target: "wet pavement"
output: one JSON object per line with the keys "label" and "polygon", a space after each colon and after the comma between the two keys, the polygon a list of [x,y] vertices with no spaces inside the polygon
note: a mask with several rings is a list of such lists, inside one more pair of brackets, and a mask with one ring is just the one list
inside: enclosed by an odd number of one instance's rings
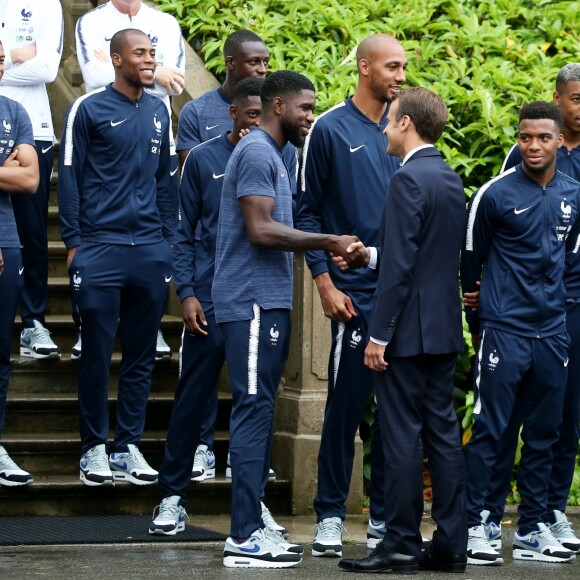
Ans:
{"label": "wet pavement", "polygon": [[[222,566],[223,543],[197,543],[108,545],[42,546],[0,547],[0,577],[9,580],[34,577],[107,579],[112,578],[155,578],[164,577],[174,579],[190,578],[211,580],[240,578],[259,579],[264,578],[334,580],[341,578],[347,579],[349,574],[337,568],[338,559],[310,557],[310,549],[313,538],[315,518],[309,516],[276,518],[278,522],[289,529],[291,541],[305,544],[305,557],[299,566],[286,570],[227,569]],[[444,578],[538,580],[555,579],[578,580],[580,576],[580,556],[576,562],[565,564],[553,564],[512,561],[511,542],[517,518],[511,508],[502,524],[505,563],[501,566],[468,566],[466,574],[449,574],[421,572],[415,577],[422,579],[440,579]],[[343,546],[343,557],[357,558],[366,556],[366,531],[368,516],[347,517]],[[229,520],[227,516],[191,517],[188,523],[226,533],[228,532]],[[567,513],[576,531],[580,533],[580,508],[571,508]],[[425,519],[421,529],[424,537],[430,537],[433,530],[432,520]],[[376,576],[358,574],[355,578]]]}

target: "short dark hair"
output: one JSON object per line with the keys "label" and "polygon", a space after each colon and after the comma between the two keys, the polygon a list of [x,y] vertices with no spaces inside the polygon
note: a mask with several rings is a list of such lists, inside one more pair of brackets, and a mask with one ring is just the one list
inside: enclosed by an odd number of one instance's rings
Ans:
{"label": "short dark hair", "polygon": [[110,55],[112,58],[113,54],[120,54],[126,42],[128,37],[134,35],[140,35],[149,38],[147,34],[141,30],[132,28],[126,28],[128,29],[123,29],[117,32],[112,36],[110,46]]}
{"label": "short dark hair", "polygon": [[536,101],[525,105],[520,109],[519,116],[519,122],[529,119],[533,120],[542,119],[552,119],[556,124],[559,132],[562,132],[563,122],[562,114],[558,107],[553,102]]}
{"label": "short dark hair", "polygon": [[580,63],[569,63],[560,69],[557,76],[556,81],[556,90],[561,93],[568,82],[575,81],[580,81]]}
{"label": "short dark hair", "polygon": [[235,103],[253,96],[260,97],[263,85],[265,81],[262,77],[248,77],[238,82],[235,87],[232,101]]}
{"label": "short dark hair", "polygon": [[224,43],[223,50],[224,59],[231,56],[241,47],[241,45],[247,42],[263,42],[262,38],[258,35],[250,30],[243,29],[234,32],[227,37]]}
{"label": "short dark hair", "polygon": [[263,104],[268,103],[278,96],[282,97],[291,94],[298,94],[305,90],[316,91],[313,84],[306,76],[293,71],[283,70],[272,73],[263,83],[261,94],[261,99]]}
{"label": "short dark hair", "polygon": [[401,90],[397,99],[398,103],[397,122],[401,120],[403,116],[407,115],[412,121],[418,134],[421,139],[431,144],[435,144],[444,132],[445,125],[448,119],[448,109],[441,97],[432,91],[422,87],[415,87],[407,89]]}

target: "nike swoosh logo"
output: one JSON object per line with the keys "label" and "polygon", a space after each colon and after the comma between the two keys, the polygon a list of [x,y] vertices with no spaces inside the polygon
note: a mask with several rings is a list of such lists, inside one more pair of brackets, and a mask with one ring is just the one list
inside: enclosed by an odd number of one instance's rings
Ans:
{"label": "nike swoosh logo", "polygon": [[256,553],[260,551],[260,547],[256,544],[251,548],[247,548],[239,547],[239,548],[242,552],[249,553]]}
{"label": "nike swoosh logo", "polygon": [[533,547],[538,547],[539,545],[539,544],[538,540],[534,540],[533,542],[530,541],[520,540],[522,543],[528,546]]}
{"label": "nike swoosh logo", "polygon": [[285,173],[281,173],[281,178],[284,178],[286,174]]}
{"label": "nike swoosh logo", "polygon": [[218,178],[224,177],[225,173],[223,174],[216,175],[214,171],[213,176],[214,179],[220,179]]}
{"label": "nike swoosh logo", "polygon": [[207,126],[205,127],[206,131],[208,131],[212,129],[217,127],[219,125],[215,125],[211,126]]}
{"label": "nike swoosh logo", "polygon": [[19,269],[19,275],[22,275],[24,268],[24,267],[20,268]]}
{"label": "nike swoosh logo", "polygon": [[350,153],[353,153],[357,151],[366,146],[364,144],[354,148],[352,147],[348,148],[350,149]]}
{"label": "nike swoosh logo", "polygon": [[49,150],[53,148],[53,147],[52,143],[50,146],[46,148],[42,148],[42,153],[44,154],[49,151]]}
{"label": "nike swoosh logo", "polygon": [[113,122],[111,119],[110,125],[111,123],[111,127],[115,127],[127,121],[127,119],[122,120],[117,122]]}
{"label": "nike swoosh logo", "polygon": [[169,283],[171,281],[172,277],[173,276],[166,277],[168,276],[163,277],[165,278],[165,282]]}
{"label": "nike swoosh logo", "polygon": [[174,171],[170,171],[170,176],[174,176],[177,173],[178,169],[177,167]]}
{"label": "nike swoosh logo", "polygon": [[564,367],[567,367],[569,362],[569,358],[568,357],[564,363]]}
{"label": "nike swoosh logo", "polygon": [[532,208],[534,206],[529,206],[529,207],[519,210],[516,208],[515,207],[514,212],[517,216],[518,215]]}

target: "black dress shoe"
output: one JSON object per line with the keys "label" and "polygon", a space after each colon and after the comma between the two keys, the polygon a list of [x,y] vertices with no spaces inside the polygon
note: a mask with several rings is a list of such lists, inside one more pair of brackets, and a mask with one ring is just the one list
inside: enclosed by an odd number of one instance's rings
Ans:
{"label": "black dress shoe", "polygon": [[381,542],[377,546],[366,558],[355,560],[350,560],[344,559],[339,562],[339,567],[350,572],[375,573],[392,571],[393,573],[404,574],[416,574],[418,570],[417,561],[416,557],[398,553],[390,550]]}
{"label": "black dress shoe", "polygon": [[440,571],[450,573],[464,573],[466,569],[467,557],[466,553],[460,554],[449,554],[441,552],[435,549],[432,541],[424,543],[418,559],[418,564],[419,570],[425,570]]}

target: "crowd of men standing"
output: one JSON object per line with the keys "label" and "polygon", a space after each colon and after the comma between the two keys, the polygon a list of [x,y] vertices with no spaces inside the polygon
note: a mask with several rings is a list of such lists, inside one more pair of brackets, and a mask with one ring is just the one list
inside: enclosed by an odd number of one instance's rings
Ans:
{"label": "crowd of men standing", "polygon": [[[114,481],[160,485],[163,496],[149,527],[150,534],[173,535],[184,530],[187,484],[215,477],[213,445],[219,371],[227,361],[232,392],[228,475],[232,480],[232,519],[223,559],[225,567],[290,567],[302,562],[304,547],[291,543],[264,503],[266,484],[276,477],[270,466],[275,398],[289,350],[293,251],[304,251],[331,328],[328,393],[318,459],[317,520],[312,556],[340,558],[356,432],[373,391],[379,401],[372,436],[372,483],[367,558],[339,562],[346,571],[415,573],[419,568],[463,573],[466,564],[501,565],[501,521],[521,425],[524,444],[518,480],[520,521],[513,543],[514,559],[571,563],[580,545],[564,512],[578,447],[580,400],[577,305],[580,233],[580,64],[572,63],[559,71],[553,103],[535,102],[521,108],[518,139],[500,175],[480,187],[466,211],[462,180],[443,160],[435,145],[445,129],[449,111],[438,95],[424,88],[403,89],[408,61],[403,45],[390,35],[375,34],[362,41],[356,52],[358,83],[355,93],[315,119],[316,89],[308,78],[291,70],[268,73],[269,49],[254,31],[237,30],[224,41],[225,83],[183,107],[175,140],[172,132],[170,98],[184,89],[185,50],[176,19],[135,0],[111,0],[80,18],[76,27],[77,54],[87,89],[67,110],[60,147],[58,197],[62,241],[66,244],[73,316],[80,333],[72,355],[79,360],[80,478],[86,486],[114,485]],[[4,118],[0,174],[0,434],[3,426],[10,362],[10,335],[17,310],[22,315],[21,355],[36,358],[61,357],[43,320],[47,297],[47,218],[54,135],[46,88],[58,71],[63,38],[62,10],[59,1],[0,2],[0,111]],[[182,305],[184,326],[178,383],[161,468],[153,470],[139,450],[155,359],[172,355],[158,330],[172,278]],[[464,455],[452,401],[456,355],[463,350],[459,270],[477,359],[473,437]],[[108,446],[108,374],[117,330],[123,341],[114,445]],[[432,540],[424,544],[419,529],[422,513],[421,467],[424,453],[429,457],[434,489],[433,516],[438,526]],[[0,484],[17,486],[33,482],[0,445]]]}

